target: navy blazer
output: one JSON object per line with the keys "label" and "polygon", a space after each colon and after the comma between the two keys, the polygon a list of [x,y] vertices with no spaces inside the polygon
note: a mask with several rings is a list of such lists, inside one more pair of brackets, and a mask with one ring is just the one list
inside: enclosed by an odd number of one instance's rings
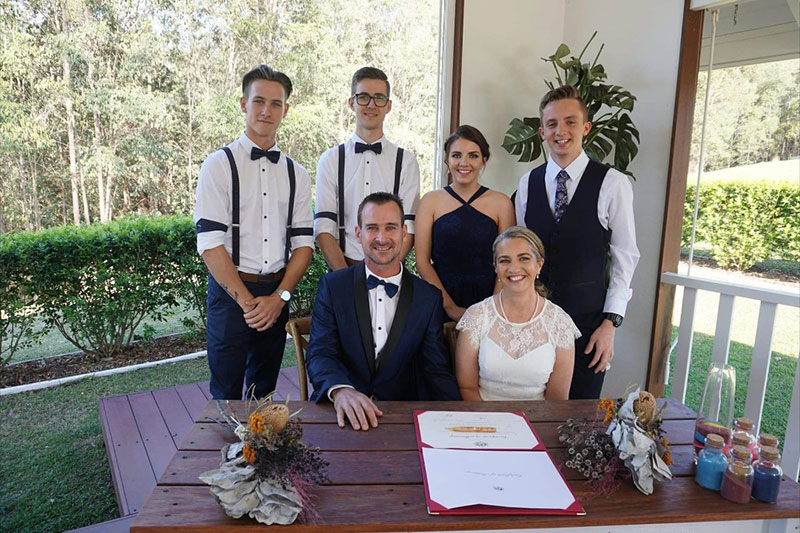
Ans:
{"label": "navy blazer", "polygon": [[404,270],[400,290],[395,297],[399,299],[392,325],[381,356],[376,360],[375,355],[364,262],[349,268],[329,273],[322,278],[314,305],[310,329],[310,341],[306,353],[306,368],[314,390],[311,401],[327,400],[328,389],[335,385],[350,385],[367,396],[380,400],[408,401],[421,400],[461,400],[460,393],[450,365],[450,355],[442,334],[442,295],[438,289]]}

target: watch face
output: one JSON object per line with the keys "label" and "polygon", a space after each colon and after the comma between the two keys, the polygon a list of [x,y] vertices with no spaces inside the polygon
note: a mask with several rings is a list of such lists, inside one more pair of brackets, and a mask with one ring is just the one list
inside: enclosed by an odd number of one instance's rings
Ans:
{"label": "watch face", "polygon": [[289,302],[291,298],[291,294],[290,292],[286,290],[281,290],[283,291],[279,291],[280,298],[285,302]]}

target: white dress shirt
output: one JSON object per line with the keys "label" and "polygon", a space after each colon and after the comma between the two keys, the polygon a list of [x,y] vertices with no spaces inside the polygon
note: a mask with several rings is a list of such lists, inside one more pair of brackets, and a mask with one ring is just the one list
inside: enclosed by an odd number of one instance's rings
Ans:
{"label": "white dress shirt", "polygon": [[[289,195],[289,183],[286,156],[282,152],[278,162],[274,164],[265,157],[255,160],[250,159],[251,148],[258,146],[243,132],[240,137],[229,145],[235,161],[239,177],[240,226],[239,271],[255,274],[273,274],[285,267],[285,245]],[[207,157],[200,169],[193,220],[196,224],[200,219],[219,224],[219,229],[197,233],[197,249],[199,254],[223,244],[232,256],[232,185],[230,164],[224,151],[218,150]],[[291,248],[313,247],[311,197],[310,179],[306,169],[295,161],[295,193],[292,229],[307,229],[308,235],[291,236]],[[279,150],[276,144],[269,150]]]}
{"label": "white dress shirt", "polygon": [[[604,228],[611,231],[610,242],[611,263],[610,268],[610,282],[607,290],[603,311],[624,316],[628,302],[632,296],[631,281],[640,255],[636,244],[632,187],[627,176],[615,169],[609,168],[599,191],[597,210],[598,220]],[[579,157],[565,168],[570,177],[566,184],[568,199],[570,202],[589,162],[589,157],[582,151]],[[555,199],[558,173],[562,170],[549,156],[545,172],[545,186],[551,211],[555,211]],[[528,183],[530,172],[526,172],[520,179],[515,201],[516,216],[518,224],[525,225],[525,215],[528,197]]]}
{"label": "white dress shirt", "polygon": [[[366,143],[355,133],[345,144],[344,192],[345,206],[344,222],[346,235],[345,256],[357,260],[363,259],[363,250],[355,238],[354,229],[357,223],[357,207],[368,194],[375,192],[393,192],[395,177],[395,166],[398,147],[383,137],[374,142],[382,144],[382,151],[380,155],[370,151],[355,154],[355,142]],[[316,178],[316,199],[315,206],[317,215],[314,221],[314,238],[323,233],[328,233],[339,239],[338,222],[326,217],[320,217],[319,213],[338,213],[338,167],[339,155],[337,146],[326,151],[319,159]],[[420,182],[419,166],[415,155],[406,149],[404,150],[398,195],[402,199],[405,213],[405,223],[409,233],[414,234],[414,216],[419,202]]]}
{"label": "white dress shirt", "polygon": [[[392,283],[398,286],[398,292],[390,299],[387,294],[383,285],[379,285],[368,291],[368,295],[372,332],[376,359],[379,357],[387,341],[396,311],[400,293],[403,270],[403,266],[397,275],[385,278],[374,274],[365,264],[365,279],[372,275],[388,283]],[[343,384],[330,387],[327,394],[329,399],[333,401],[331,394],[334,390],[344,387],[353,388],[352,386]]]}

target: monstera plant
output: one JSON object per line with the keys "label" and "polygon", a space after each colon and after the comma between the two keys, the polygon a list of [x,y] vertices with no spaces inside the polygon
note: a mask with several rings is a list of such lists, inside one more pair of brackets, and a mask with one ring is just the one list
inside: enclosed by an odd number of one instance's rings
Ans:
{"label": "monstera plant", "polygon": [[[587,106],[589,119],[593,127],[583,140],[583,149],[591,159],[602,162],[613,152],[613,167],[633,177],[627,168],[638,152],[639,134],[628,113],[633,110],[636,97],[622,87],[606,83],[607,75],[603,66],[597,62],[604,45],[601,45],[592,63],[582,63],[582,57],[598,32],[594,32],[578,57],[571,56],[567,59],[571,51],[563,42],[552,56],[541,60],[551,63],[555,71],[555,81],[544,80],[550,90],[566,84],[576,87]],[[512,119],[502,146],[510,154],[519,156],[518,162],[536,161],[544,152],[544,144],[538,130],[541,124],[540,116]]]}

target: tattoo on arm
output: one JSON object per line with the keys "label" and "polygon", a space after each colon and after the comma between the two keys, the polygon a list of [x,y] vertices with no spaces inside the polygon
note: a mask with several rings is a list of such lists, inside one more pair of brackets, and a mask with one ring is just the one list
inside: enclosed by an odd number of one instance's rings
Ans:
{"label": "tattoo on arm", "polygon": [[235,302],[239,302],[238,294],[235,290],[231,291],[225,284],[219,283],[219,284],[227,294],[233,298]]}

